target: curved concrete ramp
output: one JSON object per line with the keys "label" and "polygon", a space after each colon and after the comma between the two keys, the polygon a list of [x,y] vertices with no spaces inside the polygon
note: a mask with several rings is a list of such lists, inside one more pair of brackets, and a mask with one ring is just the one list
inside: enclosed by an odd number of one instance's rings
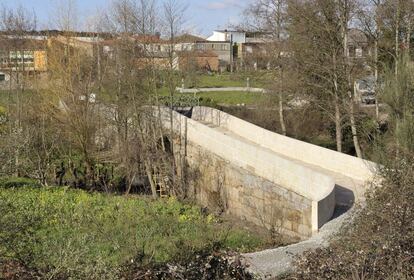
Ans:
{"label": "curved concrete ramp", "polygon": [[[174,112],[174,131],[188,141],[236,166],[291,192],[309,202],[311,213],[309,218],[313,235],[310,239],[290,246],[245,255],[245,261],[250,266],[251,270],[264,278],[268,276],[275,276],[291,270],[293,256],[306,250],[326,245],[328,237],[338,229],[350,211],[343,215],[346,210],[350,209],[354,202],[364,198],[365,188],[365,182],[373,179],[377,166],[373,163],[274,133],[215,109],[204,107],[194,107],[187,116]],[[165,127],[169,127],[169,109],[163,109]]]}

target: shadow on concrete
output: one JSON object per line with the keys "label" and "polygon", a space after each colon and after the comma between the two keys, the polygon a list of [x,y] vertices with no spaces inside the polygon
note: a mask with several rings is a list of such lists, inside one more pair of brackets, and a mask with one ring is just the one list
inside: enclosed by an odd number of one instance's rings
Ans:
{"label": "shadow on concrete", "polygon": [[335,185],[335,190],[336,204],[334,212],[332,219],[334,219],[340,216],[348,211],[354,204],[355,200],[355,196],[352,190],[346,188],[339,185]]}
{"label": "shadow on concrete", "polygon": [[193,107],[186,107],[182,108],[175,108],[175,112],[176,111],[180,114],[185,116],[186,117],[191,119],[193,114]]}

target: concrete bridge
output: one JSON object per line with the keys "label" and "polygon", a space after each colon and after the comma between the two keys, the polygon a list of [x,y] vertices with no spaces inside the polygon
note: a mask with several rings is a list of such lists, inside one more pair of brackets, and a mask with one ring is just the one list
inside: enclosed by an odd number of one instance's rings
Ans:
{"label": "concrete bridge", "polygon": [[[356,201],[363,200],[367,185],[374,177],[377,166],[373,163],[274,133],[218,110],[205,107],[194,107],[185,115],[173,111],[173,127],[177,137],[176,142],[180,143],[178,152],[185,157],[191,168],[198,176],[194,177],[192,183],[194,195],[200,203],[211,206],[221,207],[223,211],[238,217],[243,220],[278,231],[298,239],[298,244],[245,255],[245,261],[252,271],[264,278],[286,272],[292,268],[292,257],[306,250],[326,245],[328,237],[338,229]],[[166,128],[170,128],[169,117],[171,112],[167,109],[161,109]]]}

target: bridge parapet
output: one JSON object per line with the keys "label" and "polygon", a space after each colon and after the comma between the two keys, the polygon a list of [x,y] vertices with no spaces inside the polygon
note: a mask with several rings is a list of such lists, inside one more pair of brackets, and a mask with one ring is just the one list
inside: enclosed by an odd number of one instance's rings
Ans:
{"label": "bridge parapet", "polygon": [[[174,131],[179,135],[186,138],[188,142],[191,142],[227,161],[231,164],[238,167],[249,171],[259,177],[267,180],[282,188],[299,195],[311,202],[311,231],[315,232],[324,224],[331,219],[335,208],[335,181],[332,177],[314,170],[282,156],[267,148],[262,147],[255,143],[237,136],[215,129],[214,126],[222,123],[221,117],[227,117],[216,110],[202,110],[203,107],[194,108],[192,119],[186,117],[173,111],[173,117]],[[164,107],[163,112],[163,119],[166,127],[170,126],[169,118],[170,116],[170,111]],[[197,118],[201,112],[211,115],[203,119]]]}
{"label": "bridge parapet", "polygon": [[[363,198],[365,190],[364,183],[373,180],[377,171],[377,164],[315,145],[284,136],[267,130],[216,109],[205,107],[194,107],[192,119],[203,122],[214,123],[216,126],[224,128],[240,136],[290,159],[299,161],[303,164],[306,164],[315,168],[319,168],[329,173],[349,178],[357,182],[349,186],[355,194],[356,198]],[[362,189],[356,189],[359,185]]]}
{"label": "bridge parapet", "polygon": [[[337,205],[342,207],[344,201],[346,206],[350,206],[349,202],[363,198],[369,181],[382,179],[376,177],[378,165],[374,163],[340,153],[274,133],[215,109],[204,107],[194,107],[192,111],[191,119],[184,119],[178,116],[179,122],[185,121],[189,129],[189,141],[203,145],[206,150],[212,153],[223,152],[222,157],[227,157],[229,162],[237,162],[242,169],[249,168],[249,163],[258,168],[253,169],[255,175],[276,183],[269,187],[276,190],[278,185],[288,190],[287,195],[281,197],[293,203],[288,203],[288,207],[292,206],[302,212],[305,221],[298,228],[300,234],[303,227],[309,224],[306,220],[311,215],[311,227],[313,232],[320,231],[305,241],[287,246],[244,255],[244,262],[248,264],[250,270],[258,276],[265,279],[274,277],[292,270],[295,256],[307,250],[323,247],[329,244],[331,236],[336,233],[349,217],[353,215],[354,211],[350,210],[338,217],[337,212],[333,218],[332,213]],[[255,190],[247,193],[254,203],[263,203],[265,208],[270,206],[262,199],[257,200]],[[237,198],[241,200],[247,200],[239,191]],[[259,188],[263,182],[259,182],[252,188]],[[280,203],[277,197],[271,204]],[[348,199],[349,192],[353,196]],[[216,149],[219,145],[223,149]],[[247,147],[239,142],[245,143]]]}

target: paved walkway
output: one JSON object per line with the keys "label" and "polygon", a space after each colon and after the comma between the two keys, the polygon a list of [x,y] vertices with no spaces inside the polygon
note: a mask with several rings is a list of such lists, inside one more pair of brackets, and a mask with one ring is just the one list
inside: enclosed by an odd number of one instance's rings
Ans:
{"label": "paved walkway", "polygon": [[185,89],[177,87],[176,90],[181,93],[190,93],[209,92],[232,92],[237,91],[244,92],[261,93],[265,93],[266,91],[267,90],[261,88],[245,87],[227,87],[207,88],[189,88],[191,89],[183,88]]}
{"label": "paved walkway", "polygon": [[[322,227],[318,233],[309,239],[298,243],[283,247],[261,251],[244,255],[244,262],[248,265],[248,270],[263,279],[269,279],[293,270],[293,262],[296,255],[300,255],[304,252],[308,250],[324,247],[329,245],[329,239],[333,234],[337,233],[343,223],[351,216],[352,210],[349,210],[345,213],[327,223]],[[338,207],[339,212],[340,214],[340,210]]]}

